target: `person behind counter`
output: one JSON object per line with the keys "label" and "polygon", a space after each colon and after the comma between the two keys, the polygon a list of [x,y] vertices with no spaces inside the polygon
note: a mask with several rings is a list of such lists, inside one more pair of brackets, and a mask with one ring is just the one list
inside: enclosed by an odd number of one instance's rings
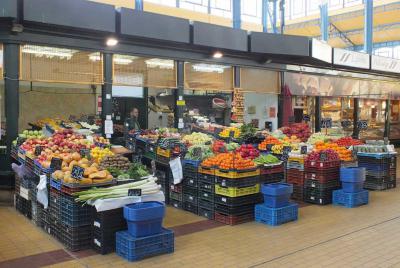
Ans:
{"label": "person behind counter", "polygon": [[135,107],[131,109],[129,116],[125,121],[124,123],[125,129],[125,133],[127,133],[132,130],[141,130],[140,125],[138,121],[139,114],[139,110]]}

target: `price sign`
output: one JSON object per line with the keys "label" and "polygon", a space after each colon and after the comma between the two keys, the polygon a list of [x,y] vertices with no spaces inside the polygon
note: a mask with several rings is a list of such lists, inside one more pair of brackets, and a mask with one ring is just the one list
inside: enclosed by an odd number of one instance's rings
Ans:
{"label": "price sign", "polygon": [[291,152],[292,149],[291,146],[284,146],[283,149],[283,153],[289,154],[287,153]]}
{"label": "price sign", "polygon": [[82,179],[84,172],[85,169],[79,166],[75,165],[74,165],[71,172],[71,177],[75,179],[79,179],[78,180]]}
{"label": "price sign", "polygon": [[308,122],[310,121],[310,115],[303,115],[303,121]]}
{"label": "price sign", "polygon": [[293,116],[289,116],[288,120],[290,124],[291,123],[294,123],[295,121],[295,117]]}
{"label": "price sign", "polygon": [[128,196],[141,196],[142,194],[142,190],[140,189],[128,189]]}
{"label": "price sign", "polygon": [[197,147],[193,149],[193,153],[192,151],[194,157],[200,159],[202,158],[202,149],[198,147]]}
{"label": "price sign", "polygon": [[272,151],[272,147],[275,145],[271,144],[267,144],[266,148],[267,152],[271,152]]}
{"label": "price sign", "polygon": [[302,155],[303,154],[307,154],[307,146],[305,145],[300,147],[302,148],[300,150]]}
{"label": "price sign", "polygon": [[37,156],[39,156],[43,150],[43,147],[41,146],[36,146],[35,149],[34,154]]}
{"label": "price sign", "polygon": [[26,140],[26,138],[24,138],[18,137],[17,140],[17,146],[21,146]]}
{"label": "price sign", "polygon": [[281,157],[281,161],[287,161],[289,157],[290,156],[286,153],[283,153]]}
{"label": "price sign", "polygon": [[322,118],[321,121],[321,127],[324,128],[332,128],[332,118]]}
{"label": "price sign", "polygon": [[50,168],[54,171],[59,170],[61,170],[62,166],[62,160],[59,158],[53,157],[51,160]]}
{"label": "price sign", "polygon": [[341,124],[342,128],[347,128],[351,127],[352,123],[350,120],[345,120],[341,121]]}
{"label": "price sign", "polygon": [[324,162],[327,161],[328,158],[326,152],[321,152],[320,155],[320,161]]}
{"label": "price sign", "polygon": [[230,139],[234,138],[235,131],[234,133],[234,131],[230,131],[229,134],[229,138],[232,138]]}
{"label": "price sign", "polygon": [[85,158],[90,159],[90,149],[86,149],[87,148],[83,149],[80,149],[80,154],[82,158]]}
{"label": "price sign", "polygon": [[368,128],[368,121],[366,120],[359,120],[357,123],[357,128],[360,130],[364,130]]}

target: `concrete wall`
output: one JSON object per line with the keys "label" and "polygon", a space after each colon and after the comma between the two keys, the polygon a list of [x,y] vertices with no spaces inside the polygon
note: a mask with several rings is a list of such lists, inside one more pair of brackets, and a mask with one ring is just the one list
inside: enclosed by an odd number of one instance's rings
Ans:
{"label": "concrete wall", "polygon": [[[278,101],[278,96],[273,94],[253,93],[244,93],[244,97],[245,113],[244,119],[245,123],[251,123],[251,119],[259,119],[259,128],[264,128],[265,122],[268,121],[272,121],[273,130],[277,129],[277,123]],[[270,107],[275,107],[275,117],[273,118],[269,117]],[[251,106],[255,106],[256,112],[255,114],[248,114],[248,108]]]}

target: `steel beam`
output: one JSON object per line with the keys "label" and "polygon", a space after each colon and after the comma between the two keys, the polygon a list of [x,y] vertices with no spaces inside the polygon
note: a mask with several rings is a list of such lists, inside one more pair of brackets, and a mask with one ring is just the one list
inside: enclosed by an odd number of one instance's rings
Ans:
{"label": "steel beam", "polygon": [[325,3],[320,5],[320,25],[322,40],[324,41],[328,41],[328,34],[329,36],[328,28],[329,24],[328,9],[328,3]]}
{"label": "steel beam", "polygon": [[337,34],[338,37],[344,41],[347,46],[355,46],[355,44],[348,38],[346,34],[341,31],[332,23],[330,23],[330,32],[333,33],[328,36],[332,37],[333,34]]}
{"label": "steel beam", "polygon": [[232,5],[233,10],[232,14],[233,16],[233,28],[238,29],[242,28],[241,27],[241,1],[239,0],[233,0],[233,7]]}
{"label": "steel beam", "polygon": [[[135,9],[138,10],[144,11],[143,10],[143,0],[135,0]],[[178,1],[177,2],[178,4]]]}
{"label": "steel beam", "polygon": [[102,86],[102,113],[101,113],[103,125],[103,135],[105,135],[104,128],[105,123],[104,123],[106,119],[111,120],[112,118],[112,111],[113,107],[112,100],[112,86],[113,80],[112,82],[113,74],[113,54],[111,53],[104,53],[103,56],[103,65],[104,79],[104,83]]}
{"label": "steel beam", "polygon": [[269,6],[268,0],[262,0],[262,16],[263,32],[268,32],[268,22]]}
{"label": "steel beam", "polygon": [[364,12],[364,51],[369,54],[372,54],[373,36],[373,0],[364,0],[364,7],[365,5]]}
{"label": "steel beam", "polygon": [[184,61],[176,61],[177,71],[177,88],[175,91],[175,99],[174,120],[174,124],[175,128],[181,128],[182,126],[181,121],[183,124],[183,119],[184,107],[186,106],[178,105],[178,101],[183,101],[184,99],[184,65],[185,65]]}

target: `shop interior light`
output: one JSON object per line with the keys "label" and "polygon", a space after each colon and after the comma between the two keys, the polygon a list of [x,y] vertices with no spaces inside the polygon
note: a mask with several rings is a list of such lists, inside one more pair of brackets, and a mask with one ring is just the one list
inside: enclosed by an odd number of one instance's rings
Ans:
{"label": "shop interior light", "polygon": [[382,101],[382,109],[385,110],[386,108],[386,101]]}
{"label": "shop interior light", "polygon": [[76,50],[68,49],[52,47],[39,46],[31,45],[24,45],[21,52],[29,54],[33,54],[37,57],[43,57],[50,58],[57,57],[61,59],[65,59],[70,60],[73,56],[73,55],[79,51]]}
{"label": "shop interior light", "polygon": [[169,60],[156,58],[152,58],[145,61],[147,66],[150,68],[170,69],[173,69],[174,67],[174,62],[173,60]]}
{"label": "shop interior light", "polygon": [[[134,60],[138,58],[136,56],[122,55],[117,55],[116,53],[113,57],[113,60],[114,64],[121,65],[128,65],[132,63],[133,61]],[[92,61],[100,61],[101,57],[99,52],[97,52],[89,55],[89,59]]]}
{"label": "shop interior light", "polygon": [[214,72],[219,73],[223,73],[224,71],[224,69],[229,68],[228,66],[209,64],[195,64],[191,66],[195,71],[200,72],[206,72],[210,73]]}
{"label": "shop interior light", "polygon": [[213,58],[218,58],[218,59],[223,57],[223,53],[219,51],[216,51],[215,53],[214,51]]}
{"label": "shop interior light", "polygon": [[114,38],[108,38],[106,42],[106,45],[109,46],[114,46],[118,44],[118,40]]}

